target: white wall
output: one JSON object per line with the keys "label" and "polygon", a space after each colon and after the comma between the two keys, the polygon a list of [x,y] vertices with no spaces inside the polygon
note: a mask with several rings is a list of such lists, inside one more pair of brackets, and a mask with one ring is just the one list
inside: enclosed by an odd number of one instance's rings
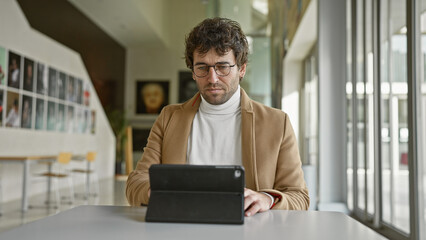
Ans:
{"label": "white wall", "polygon": [[[317,40],[317,0],[311,0],[311,1],[298,27],[294,37],[289,47],[283,63],[283,87],[282,110],[288,113],[296,135],[296,137],[299,141],[299,145],[300,153],[303,159],[306,141],[305,140],[304,129],[307,121],[316,124],[319,119],[306,119],[303,109],[307,108],[308,102],[304,102],[304,60],[310,56],[310,53]],[[317,188],[317,165],[304,165],[303,169],[311,201],[310,210],[316,210]]]}
{"label": "white wall", "polygon": [[[127,118],[133,127],[149,128],[155,120],[156,116],[150,116],[136,115],[136,84],[137,80],[161,81],[166,80],[170,82],[169,89],[169,104],[178,102],[178,75],[179,71],[189,71],[185,64],[184,55],[184,43],[185,37],[190,31],[194,27],[206,17],[206,6],[199,1],[187,0],[181,0],[179,1],[170,1],[165,8],[155,8],[151,11],[166,11],[164,12],[158,12],[159,15],[165,16],[164,25],[170,38],[168,42],[168,46],[160,42],[157,44],[131,47],[127,48],[126,67],[125,101],[126,113]],[[188,14],[181,14],[186,11]]]}
{"label": "white wall", "polygon": [[345,161],[346,126],[345,113],[346,57],[346,37],[344,33],[346,32],[346,2],[338,0],[323,0],[318,2],[318,66],[319,106],[320,106],[319,117],[319,210],[338,210],[345,211],[346,193],[346,186]]}
{"label": "white wall", "polygon": [[[90,150],[98,152],[96,167],[100,178],[112,177],[114,173],[115,161],[115,138],[111,128],[79,54],[32,29],[29,25],[17,2],[13,0],[0,0],[0,46],[32,59],[53,67],[66,73],[82,79],[84,83],[88,82],[90,86],[90,109],[96,111],[96,134],[75,134],[19,129],[0,127],[0,156],[39,155],[49,155],[56,154],[61,151],[70,151],[76,154],[83,154]],[[0,171],[3,190],[3,201],[13,200],[21,197],[22,173],[22,165],[12,164],[4,164],[0,163]],[[31,194],[39,193],[44,190],[41,186],[34,187],[30,186]],[[33,170],[40,172],[46,167],[34,166]]]}
{"label": "white wall", "polygon": [[[286,112],[289,116],[297,138],[302,137],[299,141],[299,148],[303,149],[302,145],[304,144],[304,136],[301,134],[303,126],[299,126],[300,107],[299,102],[302,89],[304,75],[303,62],[309,55],[312,48],[315,44],[317,39],[317,29],[316,25],[317,19],[317,0],[311,0],[311,1],[298,27],[291,44],[287,50],[287,53],[284,59],[283,66],[283,87],[282,110]],[[302,124],[304,120],[302,119]]]}

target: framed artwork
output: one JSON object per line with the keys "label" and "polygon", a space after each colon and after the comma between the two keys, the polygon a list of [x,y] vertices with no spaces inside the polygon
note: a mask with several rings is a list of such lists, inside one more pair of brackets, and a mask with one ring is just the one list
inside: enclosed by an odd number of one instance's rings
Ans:
{"label": "framed artwork", "polygon": [[146,145],[147,144],[147,140],[149,136],[151,130],[150,128],[146,129],[144,129],[132,128],[133,147],[133,151],[143,151],[143,149]]}
{"label": "framed artwork", "polygon": [[41,130],[45,129],[45,124],[44,126],[45,118],[45,102],[43,99],[37,98],[36,100],[36,104],[35,129],[37,130]]}
{"label": "framed artwork", "polygon": [[47,93],[48,83],[48,76],[47,72],[46,67],[44,64],[39,62],[38,64],[37,62],[37,68],[36,87],[36,92],[39,94],[45,95]]}
{"label": "framed artwork", "polygon": [[82,104],[83,102],[83,81],[81,79],[77,79],[76,82],[76,101],[78,104]]}
{"label": "framed artwork", "polygon": [[82,133],[88,133],[90,121],[90,111],[87,109],[85,109],[84,112],[84,118],[83,122]]}
{"label": "framed artwork", "polygon": [[65,100],[65,95],[66,81],[66,77],[65,73],[61,72],[59,72],[58,77],[58,98],[62,100]]}
{"label": "framed artwork", "polygon": [[136,114],[159,114],[164,106],[169,104],[169,81],[136,81]]}
{"label": "framed artwork", "polygon": [[6,52],[5,48],[4,48],[0,46],[0,85],[5,85],[6,79],[7,66],[6,63]]}
{"label": "framed artwork", "polygon": [[74,132],[77,133],[82,133],[83,121],[83,109],[81,107],[77,106],[75,107],[74,124]]}
{"label": "framed artwork", "polygon": [[57,97],[57,71],[54,69],[50,67],[49,66],[49,70],[48,77],[49,75],[48,90],[48,96],[53,97]]}
{"label": "framed artwork", "polygon": [[65,132],[65,116],[66,118],[65,111],[65,106],[66,105],[58,103],[57,120],[57,130],[60,132]]}
{"label": "framed artwork", "polygon": [[8,78],[8,86],[11,87],[20,89],[20,84],[21,64],[21,56],[17,54],[10,51],[9,52],[9,60]]}
{"label": "framed artwork", "polygon": [[26,128],[28,129],[32,127],[32,121],[33,103],[33,99],[31,96],[23,95],[22,102],[22,107],[21,122],[21,126],[22,128]]}
{"label": "framed artwork", "polygon": [[3,114],[4,104],[3,106],[4,100],[3,100],[4,98],[4,90],[2,89],[0,89],[0,127],[3,126]]}
{"label": "framed artwork", "polygon": [[182,103],[188,100],[194,96],[198,91],[198,88],[195,81],[192,77],[192,72],[190,71],[180,71],[179,74],[179,102]]}
{"label": "framed artwork", "polygon": [[89,106],[90,104],[90,87],[89,83],[86,82],[84,85],[83,98],[83,102],[84,106]]}
{"label": "framed artwork", "polygon": [[90,130],[92,134],[95,134],[96,130],[96,112],[97,111],[93,110],[91,112],[90,122],[91,120],[90,129],[92,130]]}
{"label": "framed artwork", "polygon": [[47,110],[47,130],[52,131],[56,131],[56,123],[57,125],[56,118],[56,103],[51,101],[48,101]]}
{"label": "framed artwork", "polygon": [[75,116],[74,107],[72,106],[68,106],[67,110],[66,119],[66,130],[68,133],[72,133],[74,132],[74,128]]}
{"label": "framed artwork", "polygon": [[66,100],[70,101],[71,102],[76,102],[76,98],[75,83],[75,78],[73,76],[69,76],[68,79],[67,83],[66,96]]}
{"label": "framed artwork", "polygon": [[5,125],[8,127],[20,128],[20,118],[19,107],[20,101],[19,94],[17,93],[8,91],[7,96],[7,109],[6,113],[7,113],[5,121]]}
{"label": "framed artwork", "polygon": [[23,74],[24,78],[23,79],[23,89],[27,91],[33,92],[34,86],[34,62],[31,60],[27,58],[24,58],[24,69]]}

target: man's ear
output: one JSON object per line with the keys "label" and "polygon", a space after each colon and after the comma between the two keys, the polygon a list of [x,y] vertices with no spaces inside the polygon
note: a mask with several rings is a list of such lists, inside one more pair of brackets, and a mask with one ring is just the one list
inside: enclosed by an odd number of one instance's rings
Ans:
{"label": "man's ear", "polygon": [[239,76],[240,80],[245,76],[246,70],[246,63],[245,63],[240,67],[239,72]]}

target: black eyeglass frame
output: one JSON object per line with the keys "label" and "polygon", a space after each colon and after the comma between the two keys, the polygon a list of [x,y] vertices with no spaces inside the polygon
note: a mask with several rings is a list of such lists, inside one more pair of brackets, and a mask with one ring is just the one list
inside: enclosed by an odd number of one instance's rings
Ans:
{"label": "black eyeglass frame", "polygon": [[[218,62],[213,65],[203,64],[205,63],[197,64],[192,67],[192,72],[198,77],[203,78],[201,77],[206,77],[209,73],[211,67],[213,67],[214,70],[217,75],[221,77],[224,77],[229,75],[231,71],[231,68],[236,66],[236,64],[232,65],[231,65],[228,63],[224,63]],[[219,74],[217,71],[217,65],[229,65],[229,72],[226,74]],[[206,66],[207,68],[206,74],[201,76],[200,76],[196,74],[194,68],[197,66]]]}

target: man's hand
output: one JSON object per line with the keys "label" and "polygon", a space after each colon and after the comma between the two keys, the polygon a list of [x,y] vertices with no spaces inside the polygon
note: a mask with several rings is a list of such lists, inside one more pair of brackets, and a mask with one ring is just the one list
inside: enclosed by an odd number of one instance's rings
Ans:
{"label": "man's hand", "polygon": [[259,212],[264,212],[268,210],[269,210],[269,206],[271,205],[271,199],[267,195],[245,188],[244,191],[244,198],[245,196],[244,204],[245,216],[251,216]]}

